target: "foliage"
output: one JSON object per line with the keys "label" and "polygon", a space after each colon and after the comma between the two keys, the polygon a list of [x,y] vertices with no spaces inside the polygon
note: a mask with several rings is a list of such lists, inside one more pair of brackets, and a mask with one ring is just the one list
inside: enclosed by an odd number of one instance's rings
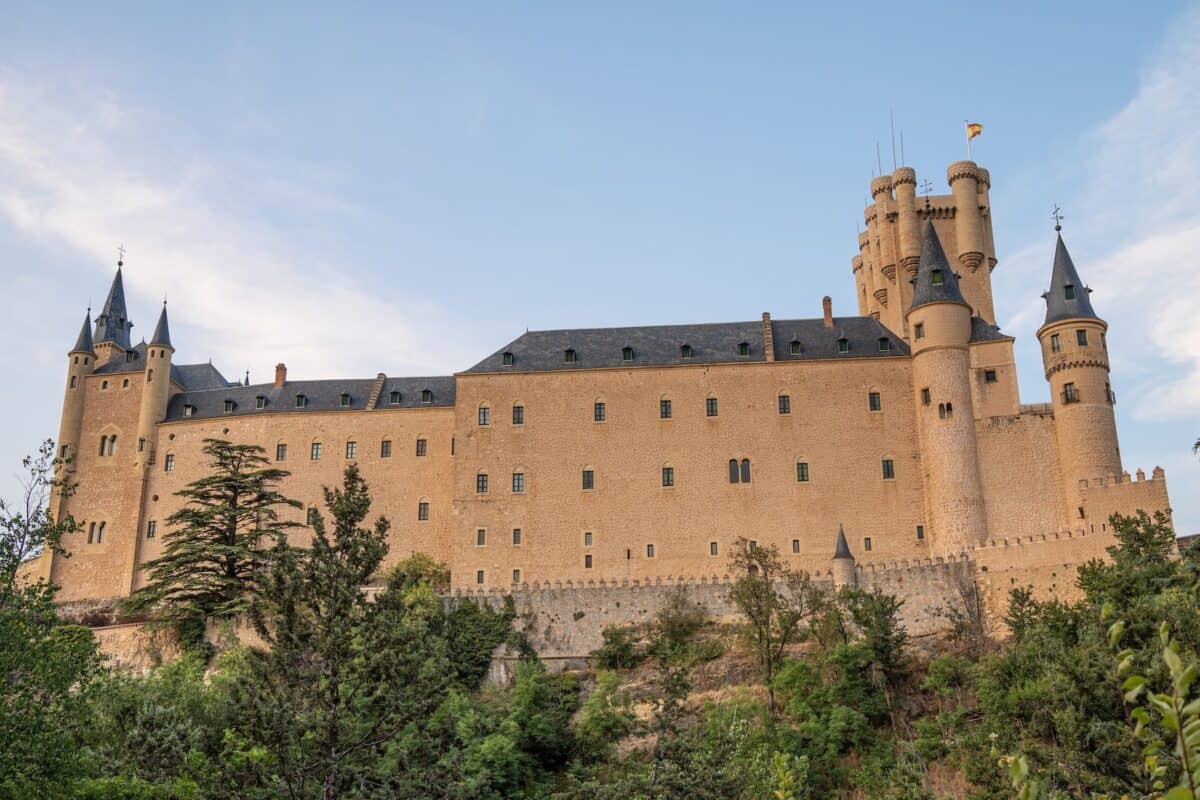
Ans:
{"label": "foliage", "polygon": [[630,626],[616,625],[607,625],[602,630],[602,646],[591,653],[597,667],[602,670],[629,669],[635,667],[644,660],[645,654],[639,651],[633,630]]}

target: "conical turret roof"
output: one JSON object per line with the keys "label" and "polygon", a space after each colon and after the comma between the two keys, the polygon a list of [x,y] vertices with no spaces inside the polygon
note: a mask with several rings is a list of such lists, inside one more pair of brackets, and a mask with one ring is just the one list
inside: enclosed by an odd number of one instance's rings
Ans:
{"label": "conical turret roof", "polygon": [[1080,318],[1099,319],[1090,302],[1091,289],[1084,286],[1060,233],[1057,240],[1052,272],[1050,289],[1042,295],[1048,305],[1044,325],[1065,319]]}
{"label": "conical turret roof", "polygon": [[95,340],[103,342],[112,342],[126,349],[130,349],[130,333],[132,326],[128,319],[124,290],[121,263],[118,268],[103,308],[96,321]]}
{"label": "conical turret roof", "polygon": [[94,349],[91,327],[92,323],[91,318],[90,307],[85,314],[82,326],[74,346],[70,352],[93,353]]}
{"label": "conical turret roof", "polygon": [[171,343],[170,337],[166,302],[164,301],[160,315],[150,341],[150,345],[157,345],[169,347],[173,347]]}
{"label": "conical turret roof", "polygon": [[849,549],[845,535],[843,526],[839,524],[839,531],[835,550],[834,559],[854,559]]}
{"label": "conical turret roof", "polygon": [[965,304],[965,300],[959,288],[958,280],[948,261],[932,222],[928,219],[924,226],[919,264],[914,284],[913,298],[910,310],[928,304],[939,302],[956,302]]}

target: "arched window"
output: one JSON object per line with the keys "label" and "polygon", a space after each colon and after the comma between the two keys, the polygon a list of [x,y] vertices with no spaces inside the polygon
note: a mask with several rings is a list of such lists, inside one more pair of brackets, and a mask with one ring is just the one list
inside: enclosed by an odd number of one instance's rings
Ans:
{"label": "arched window", "polygon": [[744,483],[749,483],[751,480],[750,463],[750,459],[743,459],[740,466],[741,480]]}
{"label": "arched window", "polygon": [[87,543],[91,544],[95,543],[96,523],[92,522],[89,526],[88,536]]}
{"label": "arched window", "polygon": [[106,450],[104,455],[109,456],[115,455],[117,436],[113,435],[108,437]]}
{"label": "arched window", "polygon": [[104,538],[106,527],[106,522],[101,522],[97,528],[96,537],[96,544],[102,543]]}
{"label": "arched window", "polygon": [[100,440],[99,452],[99,456],[105,456],[107,451],[107,436],[102,436]]}
{"label": "arched window", "polygon": [[314,507],[307,508],[306,519],[306,526],[312,527],[315,525],[318,518],[318,510]]}
{"label": "arched window", "polygon": [[737,459],[730,459],[728,463],[729,481],[732,484],[737,484],[739,481],[739,471]]}
{"label": "arched window", "polygon": [[680,349],[680,355],[681,359],[692,359],[694,354],[692,346],[688,344],[683,344]]}

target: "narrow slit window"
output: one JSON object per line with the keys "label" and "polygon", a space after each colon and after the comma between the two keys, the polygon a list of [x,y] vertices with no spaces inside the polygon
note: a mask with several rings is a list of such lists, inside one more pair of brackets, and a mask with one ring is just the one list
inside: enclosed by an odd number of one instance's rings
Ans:
{"label": "narrow slit window", "polygon": [[789,415],[791,411],[790,399],[790,395],[784,394],[780,394],[778,397],[778,413],[781,415]]}

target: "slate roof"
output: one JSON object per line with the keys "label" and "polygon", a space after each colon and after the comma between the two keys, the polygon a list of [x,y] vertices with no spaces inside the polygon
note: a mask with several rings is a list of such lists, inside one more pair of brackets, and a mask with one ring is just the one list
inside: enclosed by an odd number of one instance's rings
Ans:
{"label": "slate roof", "polygon": [[129,321],[123,286],[122,270],[120,264],[100,314],[96,320],[95,341],[111,341],[126,349],[130,349],[130,332],[133,326]]}
{"label": "slate roof", "polygon": [[[246,386],[239,384],[201,390],[192,388],[171,398],[166,415],[167,421],[185,419],[185,405],[193,409],[188,419],[240,416],[272,412],[291,412],[295,413],[366,410],[375,382],[375,378],[301,381],[287,381],[283,387],[276,387],[274,383]],[[452,376],[386,378],[375,408],[453,407],[455,397],[455,380]],[[422,390],[432,390],[432,403],[422,403]],[[302,393],[306,399],[305,407],[296,407],[296,397]],[[389,402],[392,391],[400,391],[400,403]],[[225,412],[225,400],[233,400],[234,406],[231,412]],[[257,409],[257,399],[261,395],[266,401],[264,409]],[[349,406],[341,405],[341,394],[349,394]]]}
{"label": "slate roof", "polygon": [[1014,338],[1003,333],[998,326],[990,323],[978,316],[972,316],[971,321],[971,333],[970,342],[1011,340]]}
{"label": "slate roof", "polygon": [[[463,374],[609,368],[752,362],[765,362],[761,320],[743,322],[534,331],[527,332],[469,369]],[[862,357],[905,356],[910,352],[907,344],[872,317],[834,317],[832,327],[825,327],[823,319],[771,320],[775,361],[792,361]],[[848,339],[848,353],[838,353],[839,338]],[[565,362],[565,352],[573,349],[577,360],[572,363]],[[886,352],[879,351],[880,338],[886,338],[890,346]],[[749,355],[739,356],[740,343],[748,344]],[[684,358],[681,351],[685,345],[691,347],[692,358]],[[623,349],[632,348],[632,360],[624,360]],[[791,348],[792,341],[798,342],[800,353],[793,354]],[[512,365],[504,365],[505,353],[512,354]]]}
{"label": "slate roof", "polygon": [[94,353],[94,348],[91,327],[90,308],[85,314],[81,329],[74,346],[70,352]]}
{"label": "slate roof", "polygon": [[835,550],[834,559],[854,559],[849,549],[845,535],[843,526],[839,524],[839,531]]}
{"label": "slate roof", "polygon": [[[1080,318],[1100,319],[1092,307],[1089,296],[1092,290],[1083,285],[1060,233],[1057,238],[1056,250],[1053,265],[1050,289],[1042,295],[1048,305],[1044,325],[1065,319]],[[1074,295],[1073,299],[1068,299],[1066,286],[1072,286]]]}
{"label": "slate roof", "polygon": [[[190,365],[171,365],[171,379],[186,389],[194,391],[226,387],[232,385],[210,362]],[[93,374],[114,375],[141,372],[145,369],[145,352],[147,345],[143,341],[128,350],[126,354],[133,353],[133,359],[112,361],[97,368]]]}
{"label": "slate roof", "polygon": [[151,344],[172,347],[169,330],[166,302],[164,301],[161,313],[150,341]]}
{"label": "slate roof", "polygon": [[927,220],[924,227],[919,265],[914,283],[913,299],[910,309],[937,302],[956,302],[966,304],[959,288],[957,277],[949,263],[931,220]]}

